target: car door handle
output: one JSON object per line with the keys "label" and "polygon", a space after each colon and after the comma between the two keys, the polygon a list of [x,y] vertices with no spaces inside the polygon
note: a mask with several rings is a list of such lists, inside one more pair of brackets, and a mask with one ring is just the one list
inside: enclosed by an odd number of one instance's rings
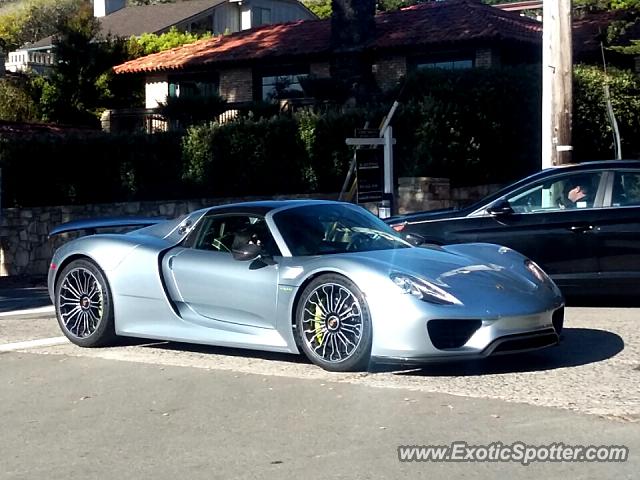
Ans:
{"label": "car door handle", "polygon": [[173,262],[175,257],[173,256],[172,256],[168,258],[167,265],[170,270],[174,269],[173,268]]}
{"label": "car door handle", "polygon": [[569,227],[569,230],[574,233],[585,233],[593,230],[595,226],[586,224],[584,225],[573,225]]}

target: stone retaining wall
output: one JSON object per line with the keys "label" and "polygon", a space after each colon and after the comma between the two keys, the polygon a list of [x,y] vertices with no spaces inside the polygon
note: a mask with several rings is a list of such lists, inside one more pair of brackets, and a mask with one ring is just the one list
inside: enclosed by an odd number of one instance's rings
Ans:
{"label": "stone retaining wall", "polygon": [[493,184],[465,187],[451,187],[449,179],[445,178],[423,177],[400,177],[396,199],[398,214],[404,214],[419,211],[440,209],[453,207],[457,208],[465,206],[483,198],[499,189],[501,185]]}
{"label": "stone retaining wall", "polygon": [[[240,198],[223,198],[169,201],[125,202],[119,203],[70,206],[59,206],[3,209],[0,221],[0,276],[13,275],[46,275],[53,251],[61,245],[78,235],[78,233],[63,234],[49,240],[48,232],[61,223],[85,218],[126,216],[161,217],[172,218],[194,210],[208,206],[259,199],[255,197],[244,197]],[[450,188],[448,179],[419,177],[415,178],[400,178],[397,198],[398,214],[456,206],[470,203],[495,190],[497,186],[493,185],[468,188]],[[268,197],[273,199],[284,198],[315,198],[336,199],[336,194],[326,195],[289,195],[281,197]],[[367,203],[366,208],[377,214],[377,205]]]}

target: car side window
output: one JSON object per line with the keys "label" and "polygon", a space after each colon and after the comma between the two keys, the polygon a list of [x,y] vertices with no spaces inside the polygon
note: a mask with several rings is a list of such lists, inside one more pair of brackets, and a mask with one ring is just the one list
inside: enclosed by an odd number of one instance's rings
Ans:
{"label": "car side window", "polygon": [[212,215],[204,218],[200,229],[194,232],[195,237],[191,239],[190,246],[196,249],[223,252],[231,254],[232,250],[237,247],[239,242],[251,242],[262,246],[265,252],[273,256],[280,255],[277,245],[271,234],[264,218],[256,216],[242,215]]}
{"label": "car side window", "polygon": [[625,206],[640,205],[640,171],[615,171],[611,197],[611,206]]}
{"label": "car side window", "polygon": [[576,208],[594,208],[598,188],[603,172],[581,172],[568,175],[564,175],[537,183],[506,197],[512,209],[517,213],[530,213],[554,211]]}

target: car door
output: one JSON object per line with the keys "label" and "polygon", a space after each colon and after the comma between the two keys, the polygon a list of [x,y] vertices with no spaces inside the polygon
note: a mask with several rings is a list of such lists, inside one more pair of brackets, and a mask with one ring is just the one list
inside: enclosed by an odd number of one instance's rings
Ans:
{"label": "car door", "polygon": [[[493,205],[487,205],[463,219],[457,221],[458,225],[449,237],[452,241],[458,237],[467,241],[489,242],[505,245],[518,251],[540,264],[561,286],[570,287],[589,281],[598,281],[598,244],[594,234],[594,224],[601,210],[604,186],[602,172],[581,172],[577,174],[560,173],[519,188],[507,194],[493,206],[501,205],[505,210],[500,211],[496,208],[492,214],[486,210]],[[583,193],[589,190],[589,196],[584,196],[574,203],[568,199],[569,193],[576,190],[578,182],[584,184]]]}
{"label": "car door", "polygon": [[169,293],[183,319],[214,326],[219,322],[275,329],[277,296],[278,266],[259,261],[235,261],[231,252],[235,240],[249,229],[271,256],[279,254],[263,217],[252,215],[235,214],[205,216],[197,227],[189,236],[183,245],[169,251],[163,261],[163,269]]}
{"label": "car door", "polygon": [[597,235],[599,245],[601,276],[602,286],[605,292],[618,293],[631,293],[640,291],[640,169],[618,169],[609,173],[607,188],[604,200],[606,215],[598,226]]}

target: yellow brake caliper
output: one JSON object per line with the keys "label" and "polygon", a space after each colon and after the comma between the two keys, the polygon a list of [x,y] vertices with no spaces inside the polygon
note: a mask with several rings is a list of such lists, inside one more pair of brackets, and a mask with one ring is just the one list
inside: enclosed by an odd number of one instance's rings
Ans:
{"label": "yellow brake caliper", "polygon": [[322,329],[322,323],[321,319],[322,315],[322,311],[317,304],[315,308],[314,322],[315,336],[317,341],[319,345],[322,345],[324,334],[323,336]]}

